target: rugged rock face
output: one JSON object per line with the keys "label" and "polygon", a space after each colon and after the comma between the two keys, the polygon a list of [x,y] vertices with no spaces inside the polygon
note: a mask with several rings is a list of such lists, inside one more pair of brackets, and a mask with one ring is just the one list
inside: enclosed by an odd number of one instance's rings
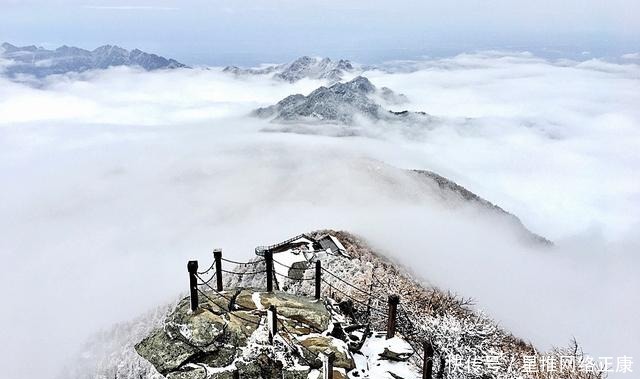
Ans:
{"label": "rugged rock face", "polygon": [[[334,330],[355,329],[334,301],[317,301],[312,298],[280,292],[267,293],[249,290],[224,291],[221,296],[210,290],[200,302],[200,310],[191,313],[188,298],[183,299],[165,321],[163,327],[154,330],[135,346],[136,351],[154,367],[163,376],[170,379],[208,378],[213,379],[232,378],[234,370],[238,370],[243,378],[305,378],[318,377],[322,363],[320,357],[329,352],[335,354],[334,368],[336,378],[346,377],[346,373],[357,369],[354,354],[358,354],[346,343],[361,338],[361,332],[336,334]],[[410,347],[399,338],[384,347],[385,357],[404,356]],[[271,344],[268,330],[267,310],[271,304],[275,306],[279,317],[277,334]],[[407,371],[409,365],[404,363],[398,366]],[[380,355],[372,355],[373,359],[378,359]]]}
{"label": "rugged rock face", "polygon": [[53,50],[48,50],[40,47],[32,46],[19,47],[4,42],[0,47],[0,57],[11,62],[5,69],[5,74],[11,77],[21,74],[32,75],[38,77],[43,77],[55,74],[62,74],[70,72],[81,72],[94,69],[104,69],[115,66],[139,66],[146,70],[170,69],[188,67],[181,63],[153,54],[147,53],[137,49],[130,51],[117,46],[107,45],[99,47],[92,51],[75,47],[63,46]]}
{"label": "rugged rock face", "polygon": [[315,58],[303,56],[290,63],[259,68],[241,68],[234,66],[227,66],[222,71],[238,75],[263,75],[272,74],[275,79],[283,80],[292,83],[304,78],[315,79],[322,79],[326,80],[330,83],[334,83],[340,81],[346,73],[354,71],[354,66],[350,61],[341,59],[335,62],[329,58]]}
{"label": "rugged rock face", "polygon": [[403,111],[404,112],[393,112],[386,110],[376,102],[376,97],[396,103],[406,101],[406,96],[397,94],[385,87],[379,90],[366,78],[361,75],[348,82],[334,84],[328,87],[323,86],[313,91],[307,96],[299,94],[289,96],[272,106],[257,109],[252,114],[258,117],[271,118],[275,122],[309,122],[332,123],[347,125],[356,123],[358,118],[363,118],[372,121],[405,121],[411,119],[415,121],[428,122],[433,118],[424,113]]}

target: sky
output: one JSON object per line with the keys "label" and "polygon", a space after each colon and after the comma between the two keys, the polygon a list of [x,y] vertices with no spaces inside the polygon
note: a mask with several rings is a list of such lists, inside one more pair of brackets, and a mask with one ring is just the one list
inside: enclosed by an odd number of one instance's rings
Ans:
{"label": "sky", "polygon": [[352,59],[364,63],[374,63],[391,59],[412,59],[424,56],[448,56],[463,52],[492,49],[530,50],[540,55],[586,57],[618,56],[624,53],[637,51],[640,44],[640,3],[632,0],[584,1],[463,0],[459,1],[354,1],[316,0],[300,2],[287,0],[233,1],[176,1],[170,0],[148,1],[76,1],[1,0],[0,5],[0,40],[22,45],[37,45],[51,48],[66,44],[91,49],[104,44],[117,44],[127,48],[138,48],[177,59],[187,64],[240,65],[287,61],[301,55],[313,55]]}
{"label": "sky", "polygon": [[[308,93],[324,83],[313,79],[288,84],[265,77],[236,78],[217,69],[146,72],[124,67],[44,78],[37,87],[0,78],[0,219],[2,263],[0,267],[0,292],[6,311],[0,313],[1,334],[0,361],[11,378],[50,377],[72,362],[86,338],[98,330],[128,320],[178,296],[185,288],[185,262],[193,258],[209,263],[211,248],[223,248],[228,257],[243,260],[252,256],[254,246],[273,243],[305,231],[324,228],[344,229],[358,234],[428,283],[476,300],[477,308],[492,316],[501,326],[542,349],[566,345],[573,336],[594,356],[639,355],[636,293],[640,292],[637,230],[640,226],[640,156],[637,148],[640,144],[640,68],[636,58],[618,64],[601,60],[553,61],[527,53],[493,52],[411,62],[414,71],[393,73],[374,70],[366,73],[373,83],[408,95],[407,109],[427,111],[442,120],[435,128],[366,123],[337,132],[335,126],[319,125],[299,130],[247,116],[252,109],[271,104],[293,93]],[[450,208],[448,201],[402,173],[401,169],[432,169],[518,216],[526,227],[556,242],[551,250],[540,251],[519,243],[505,222],[476,207]]]}

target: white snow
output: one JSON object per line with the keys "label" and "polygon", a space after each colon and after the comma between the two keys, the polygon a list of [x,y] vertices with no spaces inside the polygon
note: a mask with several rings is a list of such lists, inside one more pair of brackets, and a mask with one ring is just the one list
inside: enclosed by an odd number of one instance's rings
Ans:
{"label": "white snow", "polygon": [[262,305],[261,300],[261,296],[260,292],[253,292],[252,297],[252,299],[258,310],[264,310],[264,308]]}
{"label": "white snow", "polygon": [[[386,339],[384,333],[378,332],[369,337],[364,344],[361,350],[362,355],[358,354],[354,354],[354,360],[356,364],[356,369],[359,373],[358,378],[382,379],[394,379],[388,372],[392,372],[400,377],[407,379],[413,378],[417,379],[421,377],[421,374],[413,364],[409,362],[397,362],[381,359],[379,355],[386,348],[397,353],[409,352],[413,351],[411,347],[405,340],[398,336],[390,339]],[[355,377],[352,370],[349,377]]]}
{"label": "white snow", "polygon": [[[274,254],[274,259],[283,264],[274,263],[274,269],[277,273],[281,275],[288,276],[289,272],[288,267],[292,266],[295,262],[307,262],[307,257],[298,250],[290,249],[279,253]],[[312,242],[305,238],[302,238],[292,242],[294,243],[302,241],[307,241],[309,244],[309,249],[312,250]],[[282,265],[284,265],[288,266],[286,267]]]}
{"label": "white snow", "polygon": [[344,253],[346,252],[346,249],[338,239],[332,235],[329,235],[329,237],[337,247],[339,251],[339,252]]}

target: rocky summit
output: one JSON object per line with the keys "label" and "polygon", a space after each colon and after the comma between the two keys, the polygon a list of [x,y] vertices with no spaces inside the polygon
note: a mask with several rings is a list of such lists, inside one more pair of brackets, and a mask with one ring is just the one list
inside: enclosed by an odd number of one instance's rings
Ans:
{"label": "rocky summit", "polygon": [[[334,378],[346,378],[349,371],[360,377],[359,366],[382,366],[389,370],[401,373],[414,370],[407,361],[413,354],[411,347],[400,337],[386,340],[379,333],[366,338],[362,326],[351,322],[338,303],[328,300],[319,300],[278,291],[270,293],[244,289],[219,292],[205,291],[198,310],[194,312],[190,311],[189,298],[183,299],[165,320],[163,327],[156,329],[135,346],[136,351],[145,359],[163,376],[169,379],[215,379],[232,378],[235,370],[244,378],[318,378],[322,370],[322,358],[330,353],[334,355],[333,368]],[[271,306],[275,307],[278,317],[276,334],[270,334],[268,310]]]}
{"label": "rocky summit", "polygon": [[397,112],[386,110],[379,102],[398,104],[407,100],[406,96],[397,94],[385,87],[378,89],[366,77],[358,76],[350,81],[343,83],[337,83],[328,87],[322,86],[305,96],[301,94],[290,95],[274,105],[255,110],[252,115],[263,118],[269,118],[273,121],[282,123],[293,122],[338,123],[337,124],[349,125],[357,123],[359,119],[365,119],[371,121],[412,121],[427,122],[431,121],[432,117],[423,112],[415,112],[403,111]]}
{"label": "rocky summit", "polygon": [[273,78],[292,83],[305,78],[326,80],[330,83],[334,83],[342,80],[344,75],[355,70],[354,66],[350,61],[341,59],[334,61],[329,58],[318,58],[303,56],[289,63],[256,68],[242,68],[235,66],[227,66],[222,71],[236,75],[273,75]]}
{"label": "rocky summit", "polygon": [[107,45],[99,47],[91,51],[75,47],[63,46],[54,50],[50,50],[34,46],[26,46],[20,47],[4,42],[0,47],[0,58],[9,62],[4,69],[4,74],[10,77],[14,77],[18,75],[32,75],[36,77],[43,77],[56,74],[63,74],[71,72],[82,72],[95,69],[104,69],[116,66],[137,66],[149,71],[151,70],[183,68],[187,66],[177,61],[136,49],[130,51],[117,46]]}

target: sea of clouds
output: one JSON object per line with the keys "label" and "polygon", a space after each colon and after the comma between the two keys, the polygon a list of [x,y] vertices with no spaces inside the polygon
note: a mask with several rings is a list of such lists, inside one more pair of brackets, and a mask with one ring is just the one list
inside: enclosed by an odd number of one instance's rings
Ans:
{"label": "sea of clouds", "polygon": [[[432,128],[364,123],[354,127],[318,126],[301,133],[247,116],[253,108],[269,105],[293,93],[307,93],[325,83],[308,79],[290,85],[262,77],[233,77],[216,68],[151,72],[120,68],[17,82],[0,78],[0,209],[1,251],[0,285],[3,302],[0,356],[8,378],[53,377],[92,332],[132,317],[171,299],[186,288],[186,260],[196,258],[207,263],[215,246],[236,259],[250,258],[254,247],[318,228],[345,229],[359,234],[427,282],[476,299],[477,307],[490,314],[507,329],[542,348],[566,344],[574,335],[593,356],[640,355],[637,298],[639,283],[640,170],[640,66],[631,58],[625,64],[600,61],[550,61],[525,53],[484,52],[434,60],[398,63],[364,73],[375,84],[406,94],[411,101],[392,109],[424,111],[444,121]],[[474,208],[449,209],[395,168],[432,169],[518,216],[529,229],[555,241],[555,248],[540,251],[520,244],[503,222]]]}

